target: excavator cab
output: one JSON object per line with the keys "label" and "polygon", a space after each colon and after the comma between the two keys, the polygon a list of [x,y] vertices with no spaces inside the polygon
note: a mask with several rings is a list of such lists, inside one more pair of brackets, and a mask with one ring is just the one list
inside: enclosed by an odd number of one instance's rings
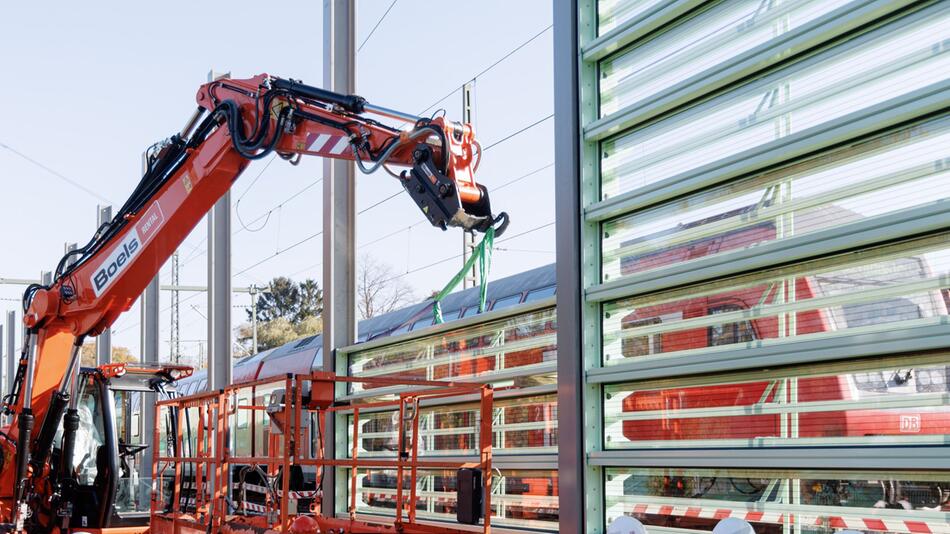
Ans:
{"label": "excavator cab", "polygon": [[[143,395],[158,394],[158,398],[169,398],[174,392],[174,380],[191,374],[190,368],[175,366],[135,367],[124,364],[110,364],[95,368],[80,369],[77,408],[80,421],[75,440],[75,448],[69,465],[75,481],[71,508],[60,513],[70,514],[69,524],[74,527],[96,529],[101,528],[146,526],[149,521],[151,480],[139,476],[140,466],[147,461],[142,453],[150,447],[147,438],[138,443],[131,442],[132,412],[138,410],[133,403],[141,401]],[[51,464],[56,467],[62,463],[62,451],[58,446],[52,451]],[[62,425],[53,443],[62,443]]]}

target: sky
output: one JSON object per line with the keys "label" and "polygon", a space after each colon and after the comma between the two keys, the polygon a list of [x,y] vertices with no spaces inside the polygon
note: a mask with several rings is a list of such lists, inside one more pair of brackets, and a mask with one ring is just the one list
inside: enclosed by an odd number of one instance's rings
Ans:
{"label": "sky", "polygon": [[[53,270],[66,242],[87,242],[94,230],[98,204],[122,205],[140,178],[142,150],[180,130],[195,107],[194,94],[211,69],[246,78],[262,72],[322,84],[322,2],[286,1],[271,7],[245,1],[199,2],[172,1],[146,5],[133,2],[67,3],[11,3],[0,18],[0,99],[5,103],[0,132],[0,174],[0,211],[6,253],[0,256],[0,278],[37,278],[41,270]],[[494,211],[507,211],[513,220],[506,236],[496,242],[492,279],[554,262],[553,119],[553,104],[551,8],[550,0],[396,0],[360,0],[357,4],[357,93],[372,103],[412,113],[444,108],[449,118],[461,118],[461,85],[475,77],[475,129],[486,152],[476,178],[490,189]],[[268,158],[253,163],[232,188],[232,250],[233,286],[264,285],[275,276],[321,280],[321,237],[288,248],[321,231],[322,161],[312,156],[296,167]],[[461,233],[430,228],[405,193],[377,205],[402,187],[383,172],[367,176],[357,173],[358,251],[388,265],[420,298],[443,286],[461,266]],[[180,311],[182,351],[194,357],[206,335],[206,295],[182,292]],[[201,223],[180,247],[181,284],[206,284],[205,223]],[[139,353],[139,313],[136,305],[113,325],[113,343]],[[170,293],[162,292],[160,337],[163,360],[169,347]],[[18,310],[23,287],[0,285],[0,310]],[[232,320],[235,327],[246,319],[247,294],[234,294]],[[169,283],[169,264],[161,270],[162,283]]]}

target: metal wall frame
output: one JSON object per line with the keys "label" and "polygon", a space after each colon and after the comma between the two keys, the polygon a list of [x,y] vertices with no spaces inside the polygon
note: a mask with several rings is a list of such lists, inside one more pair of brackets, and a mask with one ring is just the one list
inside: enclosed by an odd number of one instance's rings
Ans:
{"label": "metal wall frame", "polygon": [[[499,323],[499,328],[504,328],[505,320],[546,311],[555,311],[556,296],[534,302],[521,304],[407,332],[396,336],[386,337],[338,348],[335,355],[336,373],[342,375],[348,374],[350,357],[357,353],[398,346],[442,336],[456,331],[463,332],[494,323]],[[546,449],[533,452],[529,448],[513,451],[494,451],[492,465],[503,470],[524,470],[557,471],[559,466],[557,451]],[[558,368],[558,362],[543,362],[475,376],[451,379],[457,382],[495,382],[556,372]],[[494,396],[496,400],[512,399],[545,396],[553,396],[558,390],[556,384],[531,386],[521,389],[497,390]],[[353,409],[341,409],[336,414],[337,458],[345,458],[351,448],[348,417],[353,413]],[[381,387],[349,394],[340,386],[335,397],[343,402],[377,397],[411,390],[413,387]],[[471,395],[459,395],[421,404],[421,408],[466,404],[478,400]],[[337,484],[337,515],[346,514],[339,504],[348,502],[343,497],[348,488],[346,477],[339,477],[342,481]],[[470,461],[478,456],[451,454],[432,454],[429,458],[452,461]],[[519,519],[499,530],[496,521],[504,523],[506,519],[492,518],[492,531],[519,532]],[[532,529],[550,530],[540,521],[536,523],[528,521],[520,527]],[[380,413],[392,410],[367,408],[360,410],[360,414]]]}
{"label": "metal wall frame", "polygon": [[[733,82],[773,64],[776,57],[791,57],[819,43],[828,41],[897,9],[914,3],[908,0],[867,0],[850,3],[800,27],[737,56],[729,63],[708,69],[668,89],[662,97],[627,107],[609,116],[598,119],[584,127],[585,136],[595,139],[601,139],[639,124],[703,95],[708,94]],[[585,48],[583,55],[585,61],[601,60],[624,45],[618,45],[614,48],[596,46]],[[690,4],[702,6],[703,2],[676,2],[669,6],[666,12],[671,13],[680,12]],[[642,36],[643,24],[636,24],[629,30],[641,30],[633,37]],[[605,45],[610,42],[608,34],[597,40]]]}
{"label": "metal wall frame", "polygon": [[[599,221],[653,205],[689,192],[736,178],[853,140],[858,137],[880,131],[946,108],[950,97],[950,80],[941,80],[930,85],[827,122],[701,166],[639,188],[621,193],[604,200],[598,199],[585,207],[585,217],[591,221]],[[822,59],[813,52],[806,57],[788,64],[745,87],[765,86],[791,72],[816,64]],[[685,116],[703,116],[709,101],[681,110],[676,110],[675,114]],[[921,21],[941,8],[939,4],[925,12],[922,7],[916,12],[917,21]],[[595,136],[585,132],[585,141],[601,141],[605,136]],[[653,120],[648,126],[661,121],[662,117]],[[864,33],[858,38],[866,38],[872,33]],[[859,44],[855,42],[847,46],[853,47]],[[909,22],[898,20],[898,25]]]}
{"label": "metal wall frame", "polygon": [[597,0],[554,2],[556,162],[558,363],[560,506],[561,532],[604,532],[604,467],[780,467],[790,469],[861,469],[950,470],[945,446],[793,447],[603,450],[603,386],[610,383],[652,381],[696,382],[708,378],[763,373],[752,369],[813,365],[861,368],[865,363],[886,360],[888,355],[950,348],[950,321],[945,316],[932,325],[881,332],[859,333],[782,344],[705,353],[701,360],[687,355],[603,366],[601,355],[601,306],[605,301],[696,284],[779,265],[863,249],[912,236],[932,234],[950,227],[945,199],[838,227],[605,282],[601,281],[600,226],[606,220],[650,207],[692,192],[793,163],[825,151],[950,109],[950,79],[935,77],[930,86],[643,187],[600,200],[600,142],[609,136],[676,115],[702,114],[704,102],[746,80],[785,74],[779,68],[797,69],[822,59],[813,51],[850,41],[856,32],[866,35],[881,25],[913,24],[938,8],[935,2],[856,0],[805,25],[672,86],[646,103],[635,104],[604,117],[599,117],[599,61],[648,40],[705,11],[704,2],[682,0],[665,3],[597,36]]}

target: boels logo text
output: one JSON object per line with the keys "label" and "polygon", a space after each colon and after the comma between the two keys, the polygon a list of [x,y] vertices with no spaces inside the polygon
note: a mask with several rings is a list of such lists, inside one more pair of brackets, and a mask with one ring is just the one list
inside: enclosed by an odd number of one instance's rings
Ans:
{"label": "boels logo text", "polygon": [[164,216],[160,206],[156,201],[145,213],[140,221],[116,247],[95,272],[91,280],[93,284],[95,295],[98,297],[134,259],[145,244],[152,238],[156,231],[164,222]]}

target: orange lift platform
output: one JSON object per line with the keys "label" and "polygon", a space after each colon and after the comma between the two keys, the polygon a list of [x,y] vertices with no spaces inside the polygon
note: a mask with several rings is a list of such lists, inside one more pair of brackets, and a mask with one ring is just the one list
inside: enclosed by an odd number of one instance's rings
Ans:
{"label": "orange lift platform", "polygon": [[[453,533],[491,532],[492,436],[493,389],[490,385],[390,378],[349,378],[323,372],[277,377],[231,386],[220,391],[164,400],[156,403],[155,454],[152,469],[151,534],[268,533],[320,534]],[[480,401],[479,461],[467,462],[419,459],[419,402],[474,393]],[[456,508],[458,525],[420,521],[416,514],[419,470],[456,470]],[[360,410],[391,409],[399,414],[392,458],[359,458]],[[357,515],[358,472],[373,469],[395,473],[394,516],[375,519]],[[335,391],[340,383],[360,383],[376,386],[409,385],[412,390],[374,402],[355,404],[334,402]],[[325,470],[348,468],[348,516],[321,509],[321,487]],[[349,432],[350,458],[327,458],[325,442]],[[349,427],[327,435],[328,421],[344,411],[353,417]]]}

